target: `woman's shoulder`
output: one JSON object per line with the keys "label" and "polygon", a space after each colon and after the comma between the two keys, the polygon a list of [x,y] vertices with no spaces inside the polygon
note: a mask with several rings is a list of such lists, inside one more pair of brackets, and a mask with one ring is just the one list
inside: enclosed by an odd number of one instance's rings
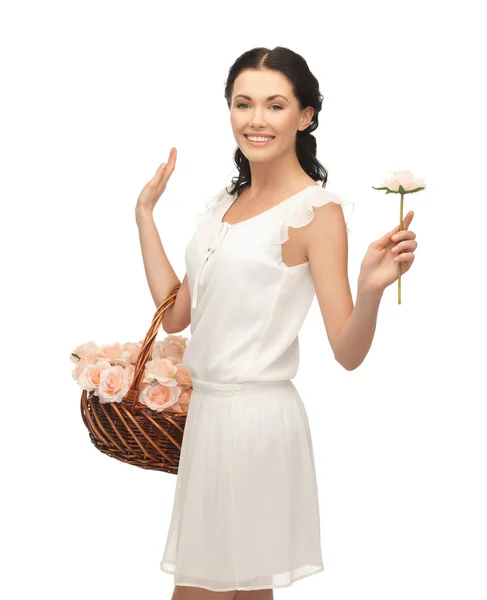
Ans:
{"label": "woman's shoulder", "polygon": [[344,215],[348,232],[348,224],[351,216],[354,210],[354,202],[347,198],[342,194],[328,187],[324,187],[315,183],[315,185],[310,185],[302,195],[297,195],[293,202],[286,204],[280,216],[277,231],[277,241],[280,245],[289,239],[288,227],[301,228],[309,224],[315,218],[315,209],[331,202],[341,205]]}
{"label": "woman's shoulder", "polygon": [[198,227],[204,222],[212,215],[214,211],[229,195],[226,187],[222,187],[215,195],[208,197],[204,199],[204,205],[205,207],[203,211],[198,213],[196,217],[196,223]]}

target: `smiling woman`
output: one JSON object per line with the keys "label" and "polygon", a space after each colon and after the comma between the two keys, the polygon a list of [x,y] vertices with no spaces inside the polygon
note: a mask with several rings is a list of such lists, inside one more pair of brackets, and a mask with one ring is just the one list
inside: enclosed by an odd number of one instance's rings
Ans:
{"label": "smiling woman", "polygon": [[[225,98],[229,107],[232,130],[238,145],[234,159],[240,175],[232,180],[233,186],[229,193],[240,193],[247,188],[252,188],[252,197],[283,192],[288,181],[309,179],[327,184],[327,172],[316,156],[316,140],[312,133],[318,126],[318,115],[321,110],[323,97],[320,92],[318,82],[309,70],[306,61],[294,52],[285,57],[286,49],[276,47],[272,52],[262,48],[257,62],[252,62],[247,54],[237,60],[229,75],[225,88]],[[248,136],[259,136],[272,137],[270,142],[252,142]],[[264,153],[251,153],[252,148],[264,149]],[[286,178],[281,177],[286,172]]]}
{"label": "smiling woman", "polygon": [[[316,141],[311,132],[317,127],[322,98],[318,83],[302,57],[288,49],[279,47],[272,50],[257,48],[243,54],[231,67],[225,89],[232,129],[238,146],[234,158],[239,172],[230,191],[225,187],[207,201],[206,208],[197,218],[197,228],[186,249],[187,290],[179,293],[191,302],[191,335],[183,360],[193,385],[181,451],[174,507],[160,569],[174,575],[175,600],[209,599],[211,592],[225,593],[227,598],[272,599],[274,588],[287,587],[301,579],[323,571],[317,485],[312,441],[305,406],[293,382],[299,363],[299,333],[315,294],[313,270],[325,268],[312,252],[309,258],[307,240],[316,238],[315,211],[321,227],[337,229],[327,248],[329,266],[337,254],[333,240],[340,240],[340,258],[320,289],[332,290],[340,277],[340,294],[346,287],[343,271],[346,236],[346,220],[324,205],[336,204],[344,208],[348,201],[324,188],[328,174],[316,157]],[[350,307],[346,302],[339,313],[331,301],[326,314],[342,319]]]}

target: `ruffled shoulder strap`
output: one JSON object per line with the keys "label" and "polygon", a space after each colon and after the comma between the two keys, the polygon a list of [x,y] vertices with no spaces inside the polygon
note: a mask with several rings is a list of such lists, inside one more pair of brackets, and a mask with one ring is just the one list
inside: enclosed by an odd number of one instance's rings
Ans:
{"label": "ruffled shoulder strap", "polygon": [[321,206],[329,202],[339,203],[342,207],[347,228],[347,233],[349,233],[348,225],[354,209],[354,202],[346,198],[342,195],[317,185],[310,188],[308,193],[302,197],[298,197],[296,202],[292,202],[286,205],[281,216],[279,227],[277,233],[276,243],[282,244],[289,239],[288,227],[298,228],[306,226],[314,217],[314,212],[313,208]]}
{"label": "ruffled shoulder strap", "polygon": [[210,197],[205,200],[205,210],[197,214],[196,218],[196,222],[197,228],[210,217],[214,211],[227,196],[227,190],[225,186],[214,196]]}

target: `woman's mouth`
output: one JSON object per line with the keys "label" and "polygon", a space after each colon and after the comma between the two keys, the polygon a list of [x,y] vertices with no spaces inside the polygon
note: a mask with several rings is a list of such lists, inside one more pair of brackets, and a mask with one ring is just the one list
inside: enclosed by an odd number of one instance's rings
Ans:
{"label": "woman's mouth", "polygon": [[256,147],[260,147],[268,145],[275,137],[263,136],[249,136],[244,134],[244,136],[247,140],[249,144]]}

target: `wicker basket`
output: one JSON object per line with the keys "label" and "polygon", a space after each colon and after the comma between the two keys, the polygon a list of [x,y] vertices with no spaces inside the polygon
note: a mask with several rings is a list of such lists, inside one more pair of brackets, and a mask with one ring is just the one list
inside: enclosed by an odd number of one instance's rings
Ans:
{"label": "wicker basket", "polygon": [[81,412],[83,421],[89,432],[90,438],[99,451],[123,462],[145,469],[177,474],[187,412],[179,413],[154,411],[138,401],[140,389],[144,375],[146,361],[150,359],[155,340],[166,311],[175,301],[180,283],[170,293],[166,299],[157,310],[145,339],[135,367],[133,383],[121,402],[101,403],[93,391],[88,392],[84,389],[81,398]]}

